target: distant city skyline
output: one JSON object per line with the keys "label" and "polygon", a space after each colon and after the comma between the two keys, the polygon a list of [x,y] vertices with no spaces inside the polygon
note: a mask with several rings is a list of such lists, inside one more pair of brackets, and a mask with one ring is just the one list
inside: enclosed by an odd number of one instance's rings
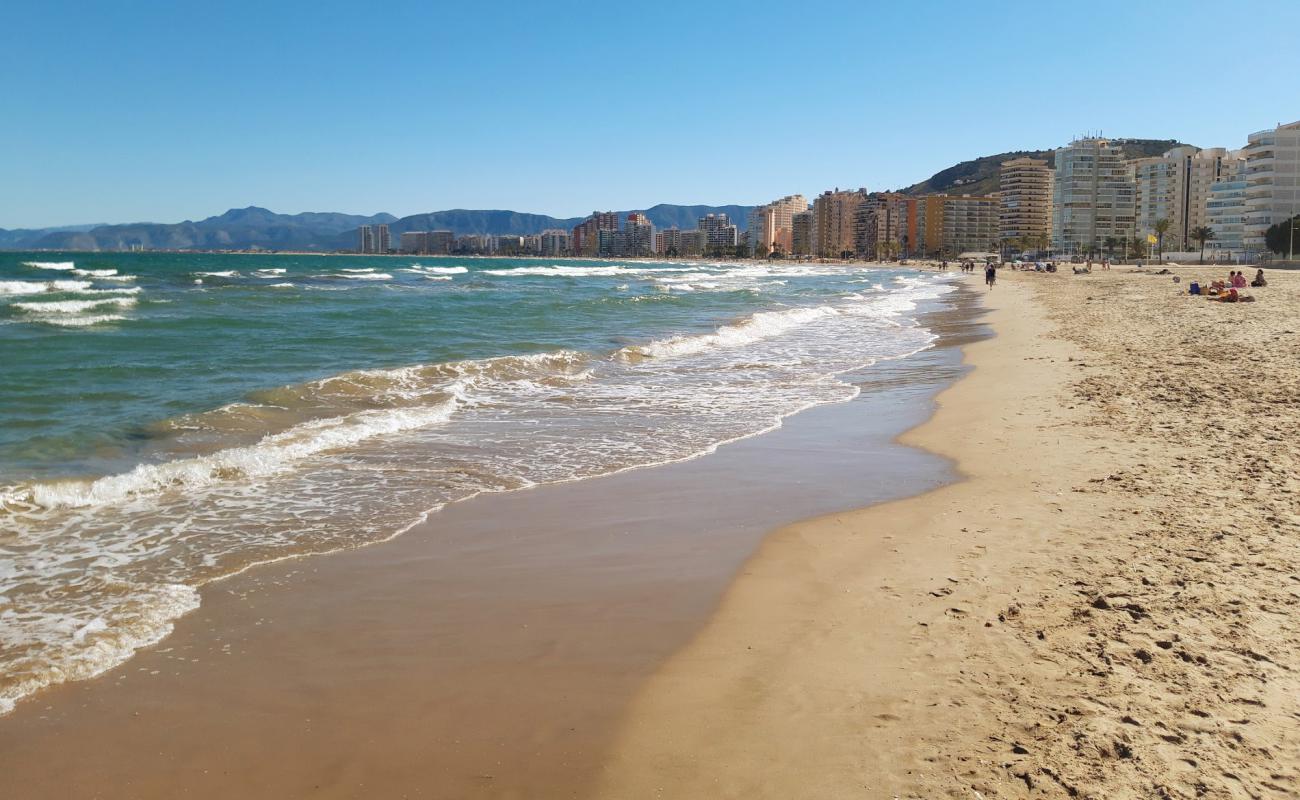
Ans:
{"label": "distant city skyline", "polygon": [[[1246,46],[1214,32],[1224,7],[1211,2],[1100,3],[1081,16],[1072,7],[1013,1],[994,8],[947,1],[918,6],[823,2],[792,16],[788,4],[614,6],[575,26],[582,4],[524,4],[492,15],[464,6],[390,2],[372,34],[361,35],[351,4],[233,2],[196,9],[157,3],[100,6],[57,1],[21,4],[9,14],[0,80],[8,123],[0,131],[0,228],[197,220],[253,204],[284,213],[323,211],[403,216],[450,208],[507,209],[573,219],[600,208],[640,208],[657,203],[758,205],[797,192],[811,198],[828,188],[901,189],[959,161],[1002,152],[1060,147],[1087,131],[1118,138],[1173,138],[1204,148],[1242,146],[1249,134],[1300,118],[1263,75],[1289,75],[1300,69],[1300,50],[1283,46]],[[1267,20],[1270,30],[1294,30],[1300,22],[1300,7],[1246,1],[1234,7],[1236,19]],[[1198,64],[1195,81],[1166,80],[1170,59]]]}

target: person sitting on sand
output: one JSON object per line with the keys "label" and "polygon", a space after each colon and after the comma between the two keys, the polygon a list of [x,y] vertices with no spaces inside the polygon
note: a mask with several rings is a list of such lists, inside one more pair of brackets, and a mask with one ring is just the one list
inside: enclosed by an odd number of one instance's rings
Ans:
{"label": "person sitting on sand", "polygon": [[1247,282],[1242,271],[1237,271],[1233,273],[1231,280],[1231,286],[1234,288],[1246,288]]}
{"label": "person sitting on sand", "polygon": [[1268,286],[1262,269],[1258,269],[1255,277],[1249,286],[1258,288]]}

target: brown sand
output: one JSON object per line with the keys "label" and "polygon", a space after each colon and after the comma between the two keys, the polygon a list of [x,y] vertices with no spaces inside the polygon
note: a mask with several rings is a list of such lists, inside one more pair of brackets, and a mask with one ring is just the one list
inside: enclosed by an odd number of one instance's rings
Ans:
{"label": "brown sand", "polygon": [[712,623],[645,686],[626,718],[595,798],[1079,797],[1084,798],[1275,798],[1300,796],[1300,277],[1276,272],[1253,304],[1224,305],[1181,294],[1190,275],[1219,277],[1224,270],[1179,268],[1183,281],[1121,269],[1084,276],[1004,273],[990,299],[997,338],[967,348],[975,372],[942,395],[938,415],[903,440],[953,457],[968,479],[917,498],[791,525],[770,537],[726,596]]}

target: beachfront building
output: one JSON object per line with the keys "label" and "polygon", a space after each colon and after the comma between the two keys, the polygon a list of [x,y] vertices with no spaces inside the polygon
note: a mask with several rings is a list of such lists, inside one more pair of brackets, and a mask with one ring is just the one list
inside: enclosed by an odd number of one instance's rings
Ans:
{"label": "beachfront building", "polygon": [[1052,204],[1053,170],[1046,160],[1021,157],[1001,163],[999,178],[998,240],[1002,242],[1017,243],[1026,249],[1044,247],[1050,242],[1052,227]]}
{"label": "beachfront building", "polygon": [[681,252],[681,241],[682,231],[675,226],[658,231],[655,237],[655,253],[662,255],[679,255]]}
{"label": "beachfront building", "polygon": [[[793,249],[793,219],[795,214],[807,212],[809,208],[806,198],[798,193],[783,197],[755,210],[760,215],[758,219],[760,224],[756,234],[754,225],[751,223],[749,232],[751,252],[763,256],[776,252],[789,255]],[[757,219],[751,212],[751,220]]]}
{"label": "beachfront building", "polygon": [[406,254],[423,254],[427,252],[428,242],[428,231],[401,232],[399,239],[399,252]]}
{"label": "beachfront building", "polygon": [[619,255],[630,256],[648,256],[654,252],[654,226],[644,214],[639,212],[629,212],[624,227],[625,240],[624,251]]}
{"label": "beachfront building", "polygon": [[859,257],[872,260],[883,260],[902,255],[909,255],[917,239],[917,203],[915,198],[895,192],[873,192],[856,208],[854,223],[855,252]]}
{"label": "beachfront building", "polygon": [[1269,227],[1300,214],[1300,121],[1251,134],[1244,149],[1245,215],[1243,226],[1243,247],[1252,256],[1266,253],[1265,234]]}
{"label": "beachfront building", "polygon": [[1130,241],[1135,234],[1135,187],[1132,171],[1125,159],[1120,145],[1103,138],[1090,137],[1077,140],[1055,151],[1052,240],[1056,249],[1072,253],[1102,249],[1107,240]]}
{"label": "beachfront building", "polygon": [[1245,161],[1241,151],[1232,151],[1225,155],[1219,179],[1211,186],[1207,206],[1207,226],[1214,232],[1214,238],[1205,244],[1206,257],[1215,260],[1237,260],[1245,257],[1243,239],[1246,210],[1245,199],[1246,182],[1244,176]]}
{"label": "beachfront building", "polygon": [[390,246],[390,236],[388,224],[379,224],[377,225],[361,225],[358,230],[358,253],[367,254],[383,254],[388,253]]}
{"label": "beachfront building", "polygon": [[797,256],[807,256],[812,255],[812,229],[814,216],[811,210],[795,213],[792,219],[792,241],[791,254]]}
{"label": "beachfront building", "polygon": [[600,231],[605,230],[618,230],[618,215],[614,212],[601,212],[597,211],[572,229],[570,240],[570,250],[572,254],[583,256],[596,256],[600,251]]}
{"label": "beachfront building", "polygon": [[484,234],[471,234],[455,238],[451,252],[458,254],[483,254],[491,252],[493,245],[492,237]]}
{"label": "beachfront building", "polygon": [[401,233],[399,240],[399,253],[427,255],[425,254],[441,255],[451,253],[454,245],[455,239],[453,231],[442,230],[438,231],[410,231]]}
{"label": "beachfront building", "polygon": [[546,229],[540,234],[538,248],[539,253],[544,256],[563,256],[569,254],[569,243],[570,237],[569,233],[561,229]]}
{"label": "beachfront building", "polygon": [[451,254],[455,241],[455,235],[453,231],[449,230],[435,230],[429,232],[427,241],[428,247],[428,252],[432,254]]}
{"label": "beachfront building", "polygon": [[690,231],[682,231],[680,237],[680,243],[678,253],[679,256],[700,256],[705,254],[706,250],[706,236],[705,232],[697,229]]}
{"label": "beachfront building", "polygon": [[1227,151],[1223,148],[1200,149],[1183,145],[1157,157],[1138,159],[1130,162],[1134,172],[1135,194],[1135,223],[1138,236],[1156,235],[1156,223],[1163,218],[1169,220],[1169,227],[1164,236],[1163,246],[1165,250],[1188,251],[1196,247],[1191,235],[1197,228],[1208,225],[1208,205],[1211,188],[1221,175]]}
{"label": "beachfront building", "polygon": [[624,230],[603,228],[597,231],[597,242],[595,255],[603,257],[620,257],[626,254],[628,249],[627,234]]}
{"label": "beachfront building", "polygon": [[822,258],[850,258],[856,253],[855,224],[858,207],[866,200],[868,193],[864,187],[854,191],[841,191],[837,188],[824,192],[815,199],[813,205],[812,245],[813,255]]}
{"label": "beachfront building", "polygon": [[522,255],[526,253],[526,244],[525,237],[518,235],[500,235],[492,237],[492,253],[504,256]]}
{"label": "beachfront building", "polygon": [[916,238],[918,243],[917,254],[929,257],[952,258],[964,252],[986,252],[997,249],[999,232],[999,201],[997,197],[964,195],[929,195],[916,199],[915,224]]}
{"label": "beachfront building", "polygon": [[998,250],[998,224],[999,202],[997,197],[962,195],[946,197],[944,205],[943,239],[945,251],[954,253]]}
{"label": "beachfront building", "polygon": [[739,232],[737,226],[731,223],[727,214],[723,213],[713,214],[712,213],[698,219],[698,230],[704,234],[705,240],[704,245],[706,252],[732,252],[739,242]]}

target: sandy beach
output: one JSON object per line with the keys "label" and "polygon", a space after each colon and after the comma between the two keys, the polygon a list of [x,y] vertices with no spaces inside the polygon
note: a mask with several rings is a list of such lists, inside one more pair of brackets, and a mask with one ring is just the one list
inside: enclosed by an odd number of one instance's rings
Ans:
{"label": "sandy beach", "polygon": [[941,396],[939,412],[902,441],[952,458],[966,479],[916,498],[799,523],[771,535],[728,593],[711,624],[644,687],[625,720],[595,796],[600,798],[1063,797],[1095,798],[1294,797],[1300,789],[1300,508],[1295,431],[1300,412],[1300,276],[1275,271],[1254,304],[1220,304],[1183,294],[1190,276],[1221,277],[1221,269],[1172,268],[1183,279],[1120,268],[1085,276],[1004,273],[988,299],[996,338],[967,347],[972,373]]}
{"label": "sandy beach", "polygon": [[1183,282],[1126,267],[1085,276],[1004,273],[993,293],[977,283],[952,315],[931,320],[943,347],[859,375],[862,397],[793,416],[784,428],[690,462],[456,504],[405,536],[383,545],[253,570],[205,589],[202,609],[182,620],[173,636],[101,678],[55,687],[0,721],[0,774],[11,797],[839,798],[844,797],[1284,798],[1300,793],[1300,491],[1294,430],[1300,413],[1300,275],[1274,272],[1254,304],[1222,305],[1183,294],[1188,278],[1221,271],[1175,267]]}

